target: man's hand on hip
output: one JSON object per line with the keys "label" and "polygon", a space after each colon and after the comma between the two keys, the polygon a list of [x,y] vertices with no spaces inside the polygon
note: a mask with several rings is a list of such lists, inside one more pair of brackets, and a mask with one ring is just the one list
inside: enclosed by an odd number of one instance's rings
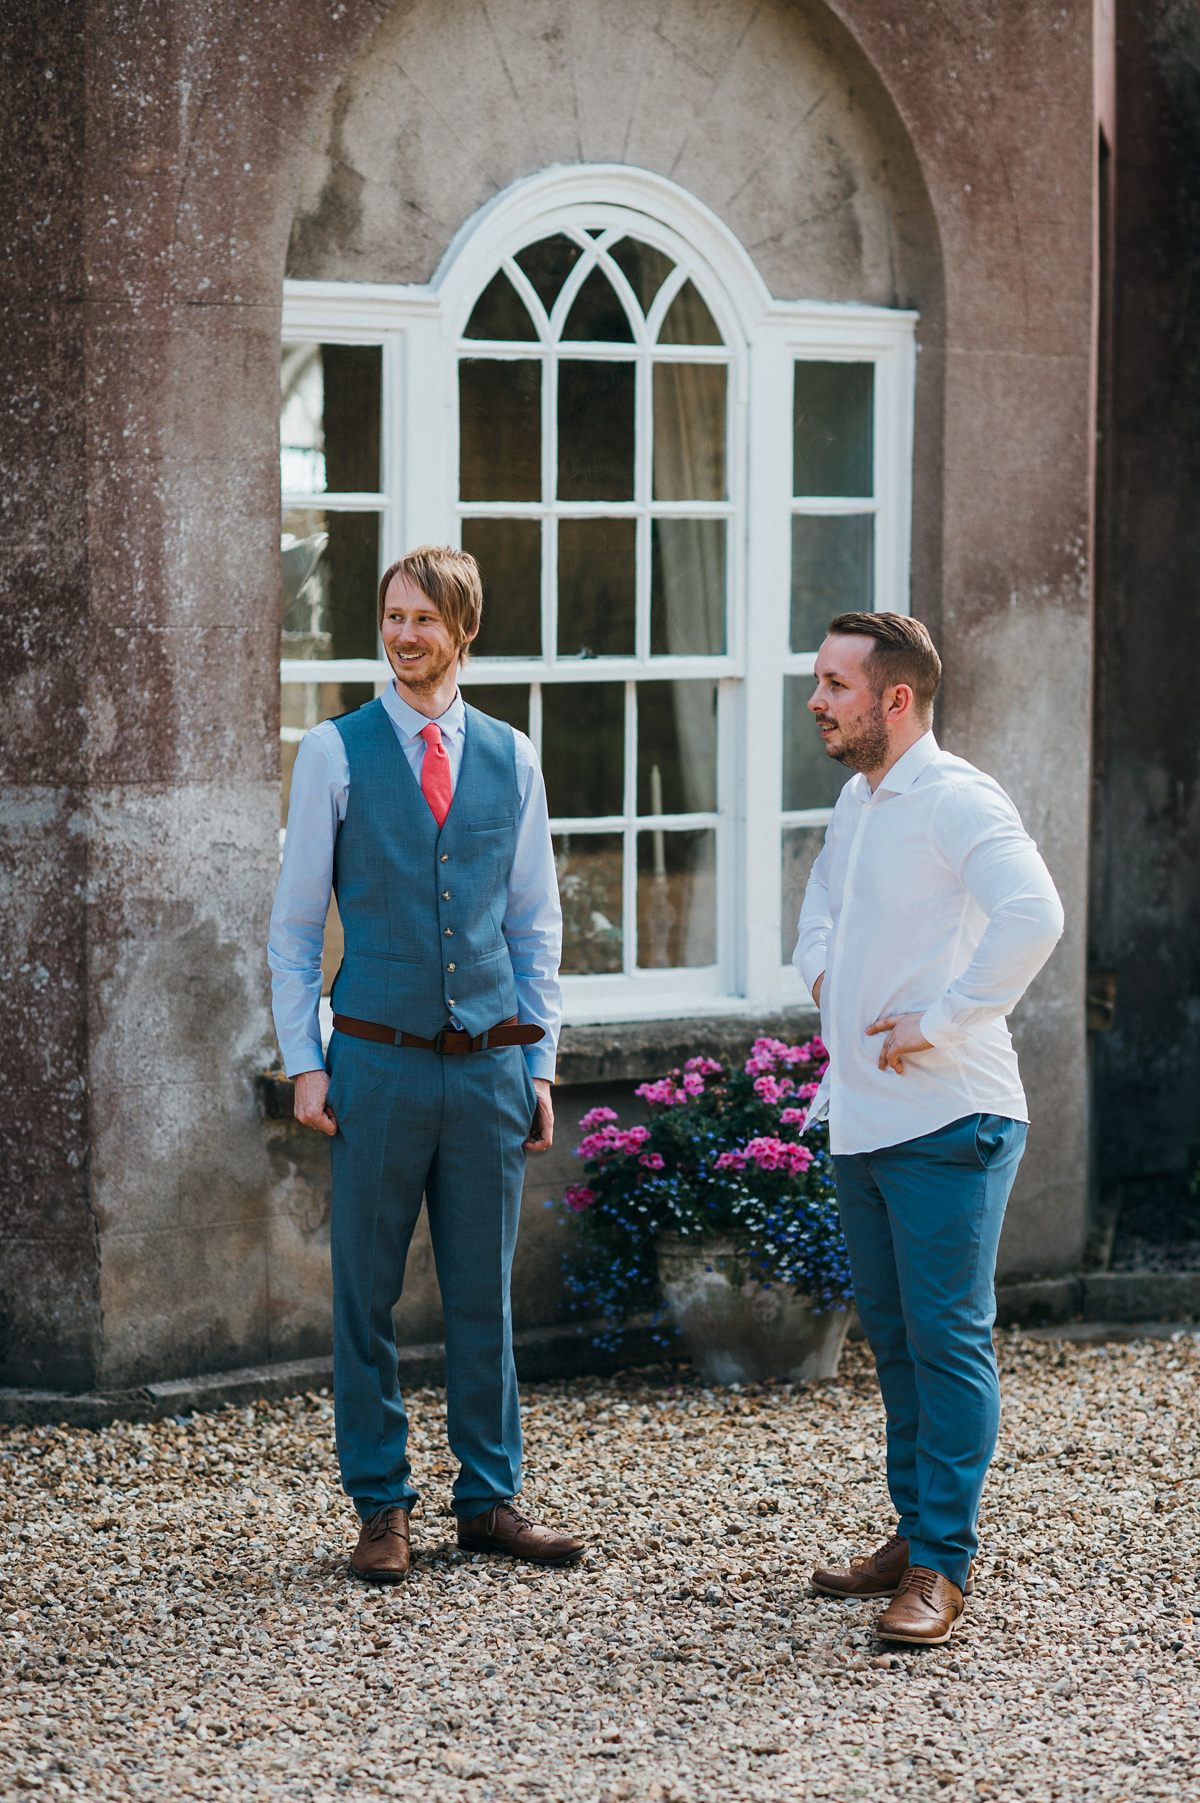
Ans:
{"label": "man's hand on hip", "polygon": [[554,1114],[551,1083],[544,1079],[533,1079],[537,1098],[537,1105],[528,1137],[523,1143],[526,1152],[536,1152],[549,1150],[553,1142]]}
{"label": "man's hand on hip", "polygon": [[329,1086],[329,1075],[323,1069],[299,1073],[294,1079],[294,1114],[298,1121],[331,1137],[337,1134],[337,1122],[326,1100]]}
{"label": "man's hand on hip", "polygon": [[909,1012],[876,1020],[866,1028],[867,1035],[886,1034],[879,1054],[878,1067],[882,1072],[889,1066],[898,1073],[903,1073],[903,1056],[934,1048],[920,1031],[921,1012]]}

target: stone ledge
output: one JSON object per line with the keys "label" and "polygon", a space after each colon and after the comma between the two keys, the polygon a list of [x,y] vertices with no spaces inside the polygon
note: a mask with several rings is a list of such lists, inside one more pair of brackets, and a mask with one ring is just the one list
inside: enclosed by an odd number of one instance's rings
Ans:
{"label": "stone ledge", "polygon": [[[772,1015],[717,1016],[565,1027],[560,1040],[556,1081],[558,1088],[601,1082],[651,1080],[698,1054],[735,1062],[744,1060],[755,1038],[767,1036],[797,1040],[809,1038],[819,1030],[819,1016],[813,1008],[799,1008]],[[294,1085],[280,1067],[259,1073],[257,1086],[263,1113],[270,1121],[293,1118]]]}
{"label": "stone ledge", "polygon": [[[0,1426],[64,1425],[97,1429],[117,1420],[142,1422],[283,1398],[332,1386],[332,1354],[317,1357],[173,1379],[128,1389],[78,1394],[28,1389],[0,1388]],[[655,1339],[651,1319],[647,1315],[631,1321],[618,1352],[609,1351],[592,1343],[602,1327],[598,1322],[523,1330],[513,1336],[517,1375],[522,1382],[565,1380],[586,1375],[610,1375],[618,1370],[682,1357]],[[398,1348],[401,1389],[446,1384],[445,1347],[439,1342]]]}
{"label": "stone ledge", "polygon": [[997,1325],[1035,1327],[1074,1320],[1108,1324],[1182,1321],[1200,1318],[1200,1270],[1176,1272],[1089,1272],[1050,1278],[1017,1281],[997,1284]]}
{"label": "stone ledge", "polygon": [[699,1054],[732,1062],[744,1061],[755,1038],[764,1035],[793,1041],[810,1037],[819,1030],[819,1017],[813,1008],[800,1008],[772,1015],[716,1016],[570,1027],[564,1028],[559,1046],[557,1082],[560,1087],[605,1081],[649,1080]]}

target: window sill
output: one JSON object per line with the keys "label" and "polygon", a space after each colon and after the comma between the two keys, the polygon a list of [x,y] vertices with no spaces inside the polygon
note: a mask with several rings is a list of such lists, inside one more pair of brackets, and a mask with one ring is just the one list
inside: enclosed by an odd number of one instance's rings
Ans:
{"label": "window sill", "polygon": [[[712,1016],[563,1027],[560,1041],[556,1085],[561,1088],[600,1082],[653,1080],[693,1056],[704,1055],[733,1062],[744,1060],[754,1039],[761,1036],[798,1040],[809,1037],[819,1029],[819,1017],[814,1007],[790,1008],[774,1014]],[[292,1118],[294,1087],[278,1067],[259,1074],[258,1089],[265,1118],[279,1120]]]}

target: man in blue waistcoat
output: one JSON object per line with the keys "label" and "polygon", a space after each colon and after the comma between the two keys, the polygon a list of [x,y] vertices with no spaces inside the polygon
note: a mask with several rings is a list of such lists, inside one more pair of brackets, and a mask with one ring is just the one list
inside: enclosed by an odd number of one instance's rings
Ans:
{"label": "man in blue waistcoat", "polygon": [[[548,1149],[553,1137],[552,1083],[560,1018],[561,920],[544,785],[533,748],[526,736],[464,704],[458,689],[458,668],[479,628],[483,591],[474,559],[448,547],[424,546],[391,565],[379,586],[379,631],[395,680],[380,698],[305,735],[290,785],[289,822],[269,946],[275,1020],[299,1120],[331,1137],[335,1419],[340,1475],[362,1523],[350,1566],[364,1579],[399,1582],[410,1563],[409,1516],[417,1497],[407,1453],[408,1422],[398,1386],[393,1310],[400,1296],[408,1248],[424,1195],[446,1323],[448,1436],[460,1467],[452,1492],[460,1546],[555,1564],[577,1558],[584,1546],[576,1537],[532,1523],[513,1505],[520,1488],[521,1432],[508,1296],[527,1152]],[[323,932],[331,893],[336,895],[346,948],[332,991],[333,1031],[326,1065],[319,1026]]]}

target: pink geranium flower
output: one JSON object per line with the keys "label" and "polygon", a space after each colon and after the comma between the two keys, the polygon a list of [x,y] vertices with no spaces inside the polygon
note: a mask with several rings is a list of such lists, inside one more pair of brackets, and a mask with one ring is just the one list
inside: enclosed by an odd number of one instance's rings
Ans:
{"label": "pink geranium flower", "polygon": [[579,1121],[580,1128],[586,1133],[607,1123],[615,1123],[619,1117],[613,1109],[606,1107],[600,1106],[590,1110]]}
{"label": "pink geranium flower", "polygon": [[594,1191],[582,1184],[571,1184],[566,1190],[563,1198],[566,1205],[572,1212],[581,1213],[595,1201]]}

